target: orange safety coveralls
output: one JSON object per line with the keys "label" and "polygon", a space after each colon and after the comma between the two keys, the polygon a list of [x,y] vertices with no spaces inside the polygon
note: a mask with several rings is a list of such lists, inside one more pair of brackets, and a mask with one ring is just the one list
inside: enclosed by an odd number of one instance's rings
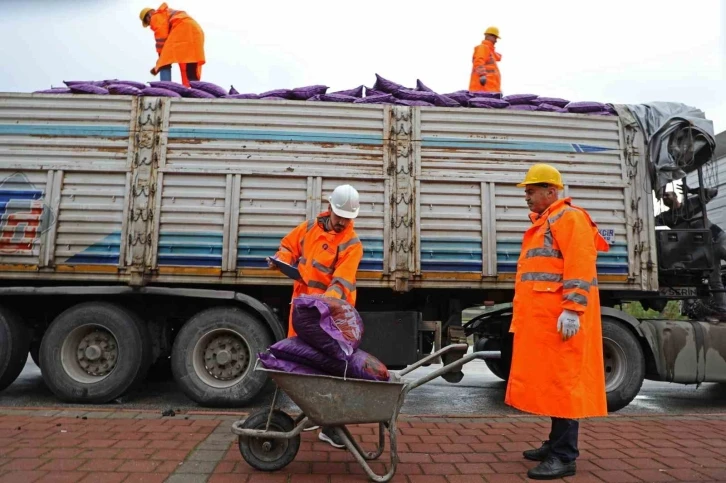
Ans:
{"label": "orange safety coveralls", "polygon": [[[571,204],[571,197],[556,201],[541,215],[529,213],[533,224],[525,233],[518,263],[513,304],[513,318],[510,328],[514,335],[512,362],[505,398],[507,404],[528,413],[559,418],[575,419],[607,415],[600,308],[596,266],[597,251],[608,251],[609,247],[586,211]],[[573,337],[564,342],[557,328],[558,319],[565,308],[579,314],[580,329]]]}
{"label": "orange safety coveralls", "polygon": [[184,11],[169,9],[165,2],[151,15],[150,26],[154,33],[156,44],[156,49],[159,56],[156,65],[157,70],[163,67],[174,63],[179,64],[183,84],[188,87],[189,83],[186,70],[186,64],[196,63],[197,79],[201,79],[201,67],[205,63],[204,44],[204,33],[200,25]]}
{"label": "orange safety coveralls", "polygon": [[[329,228],[330,212],[326,211],[318,215],[316,219],[306,221],[299,225],[283,238],[275,257],[291,265],[296,263],[303,282],[295,280],[293,290],[293,299],[303,294],[322,294],[326,296],[342,299],[355,306],[356,298],[356,274],[363,255],[363,247],[354,230],[352,220],[340,234]],[[291,310],[288,326],[288,338],[296,335],[292,325],[292,312]]]}
{"label": "orange safety coveralls", "polygon": [[[497,62],[501,60],[501,54],[496,53],[494,43],[488,40],[484,40],[481,44],[475,47],[472,60],[472,70],[469,88],[470,91],[492,92],[501,92],[501,76]],[[486,76],[486,84],[482,86],[479,79],[482,76]]]}

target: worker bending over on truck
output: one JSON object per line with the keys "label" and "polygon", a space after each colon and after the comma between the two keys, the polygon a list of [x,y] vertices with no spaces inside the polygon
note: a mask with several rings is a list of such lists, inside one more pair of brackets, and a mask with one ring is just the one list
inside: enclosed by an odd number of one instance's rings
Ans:
{"label": "worker bending over on truck", "polygon": [[607,416],[600,305],[596,267],[597,251],[607,251],[609,247],[586,211],[572,204],[571,198],[558,199],[558,191],[564,188],[559,170],[547,164],[535,164],[529,170],[523,182],[516,186],[525,187],[525,199],[530,210],[531,227],[525,232],[516,273],[512,320],[510,330],[514,337],[511,368],[504,401],[513,407],[532,414],[551,417],[552,422],[549,437],[540,448],[523,452],[524,458],[542,462],[528,471],[527,477],[534,479],[555,479],[575,474],[578,451],[579,418]]}
{"label": "worker bending over on truck", "polygon": [[204,45],[204,33],[199,24],[184,11],[170,9],[165,2],[158,9],[144,8],[140,13],[140,17],[143,27],[151,27],[154,33],[158,58],[156,65],[151,70],[152,75],[161,74],[161,81],[171,81],[171,64],[178,63],[180,68],[182,83],[189,88],[189,81],[197,81],[201,79],[201,72],[202,66],[205,62]]}
{"label": "worker bending over on truck", "polygon": [[[356,301],[356,274],[363,255],[363,246],[354,229],[354,219],[358,216],[360,207],[359,194],[350,184],[336,187],[329,199],[328,210],[319,214],[316,218],[303,222],[283,238],[275,258],[291,265],[297,265],[301,280],[295,280],[293,288],[293,299],[301,295],[323,295],[344,300],[354,306]],[[328,428],[323,428],[318,437],[336,448],[342,448],[345,446],[336,433]],[[292,310],[288,324],[288,338],[296,335],[292,325]],[[275,268],[274,264],[268,258],[268,267]],[[306,430],[317,429],[313,427]]]}
{"label": "worker bending over on truck", "polygon": [[[700,188],[689,188],[684,182],[683,191],[686,198],[685,202],[679,201],[677,194],[673,191],[664,192],[663,202],[669,209],[656,216],[656,225],[684,229],[703,229],[702,211],[705,209],[698,194]],[[715,313],[709,317],[715,321],[726,321],[726,294],[721,276],[721,260],[726,260],[726,232],[709,220],[707,228],[711,231],[715,258],[715,266],[709,278],[709,287],[713,292],[713,309]],[[718,193],[718,188],[708,188],[704,190],[705,203],[711,201]]]}
{"label": "worker bending over on truck", "polygon": [[485,32],[485,38],[480,45],[475,47],[472,59],[472,70],[469,87],[469,91],[497,92],[501,92],[501,75],[498,67],[498,63],[501,59],[501,55],[495,51],[495,45],[499,38],[499,29],[496,27],[489,27]]}

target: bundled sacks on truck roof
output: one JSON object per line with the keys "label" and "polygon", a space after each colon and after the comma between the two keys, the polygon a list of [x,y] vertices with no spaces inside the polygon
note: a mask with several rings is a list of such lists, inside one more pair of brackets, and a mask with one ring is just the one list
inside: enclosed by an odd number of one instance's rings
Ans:
{"label": "bundled sacks on truck roof", "polygon": [[33,92],[40,94],[69,95],[78,94],[155,96],[168,97],[279,100],[400,105],[434,107],[519,110],[544,112],[581,113],[593,115],[617,115],[611,104],[589,101],[574,101],[529,93],[504,95],[500,93],[484,92],[475,92],[464,90],[448,93],[437,93],[417,78],[415,88],[410,88],[376,74],[376,80],[372,87],[362,86],[328,93],[329,86],[319,84],[288,89],[282,88],[259,93],[241,93],[231,85],[229,90],[211,82],[193,80],[190,87],[171,81],[149,81],[148,86],[139,82],[114,79],[97,81],[64,81],[67,87],[41,90]]}

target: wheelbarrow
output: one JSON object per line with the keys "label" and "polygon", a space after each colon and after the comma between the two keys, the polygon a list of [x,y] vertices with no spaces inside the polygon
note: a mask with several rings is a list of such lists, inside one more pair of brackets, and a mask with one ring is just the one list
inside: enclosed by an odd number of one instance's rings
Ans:
{"label": "wheelbarrow", "polygon": [[[249,415],[246,419],[234,422],[230,431],[239,436],[239,450],[245,461],[254,468],[263,471],[275,471],[283,468],[293,461],[299,449],[302,431],[308,427],[317,426],[332,428],[372,481],[387,482],[395,475],[398,460],[396,434],[396,420],[408,392],[466,364],[475,359],[495,359],[500,357],[500,351],[484,351],[471,353],[416,380],[407,383],[400,378],[445,353],[452,351],[463,353],[467,351],[467,344],[452,344],[418,361],[397,374],[391,373],[391,381],[385,382],[364,380],[322,375],[306,375],[259,368],[254,369],[266,372],[277,385],[270,408],[266,408]],[[345,425],[379,423],[379,440],[376,450],[372,452],[363,451]],[[379,458],[385,450],[385,430],[390,440],[390,464],[387,474],[380,476],[373,472],[367,462]],[[303,412],[295,419],[276,408],[279,390],[283,391]]]}

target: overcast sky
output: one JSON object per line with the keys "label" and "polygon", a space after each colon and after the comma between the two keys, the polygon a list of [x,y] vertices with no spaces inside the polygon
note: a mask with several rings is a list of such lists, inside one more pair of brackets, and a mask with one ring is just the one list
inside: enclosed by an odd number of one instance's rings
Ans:
{"label": "overcast sky", "polygon": [[[232,83],[239,92],[255,92],[314,84],[328,84],[330,91],[374,84],[375,73],[408,86],[414,86],[417,77],[439,93],[468,88],[472,51],[488,25],[499,26],[502,38],[496,46],[501,55],[502,86],[505,94],[528,93],[566,98],[570,100],[627,103],[658,101],[682,102],[702,109],[714,123],[716,133],[726,129],[726,0],[638,2],[633,0],[600,2],[566,1],[531,2],[513,1],[436,1],[425,7],[421,1],[396,0],[352,2],[330,1],[177,0],[168,2],[172,8],[185,10],[201,24],[206,34],[204,79],[228,88]],[[25,92],[61,85],[63,80],[95,80],[113,78],[146,81],[155,79],[148,73],[156,58],[152,30],[142,28],[138,16],[141,7],[157,7],[161,3],[139,0],[0,0],[0,37],[4,67],[0,82],[0,91]],[[172,79],[180,79],[175,65]]]}

